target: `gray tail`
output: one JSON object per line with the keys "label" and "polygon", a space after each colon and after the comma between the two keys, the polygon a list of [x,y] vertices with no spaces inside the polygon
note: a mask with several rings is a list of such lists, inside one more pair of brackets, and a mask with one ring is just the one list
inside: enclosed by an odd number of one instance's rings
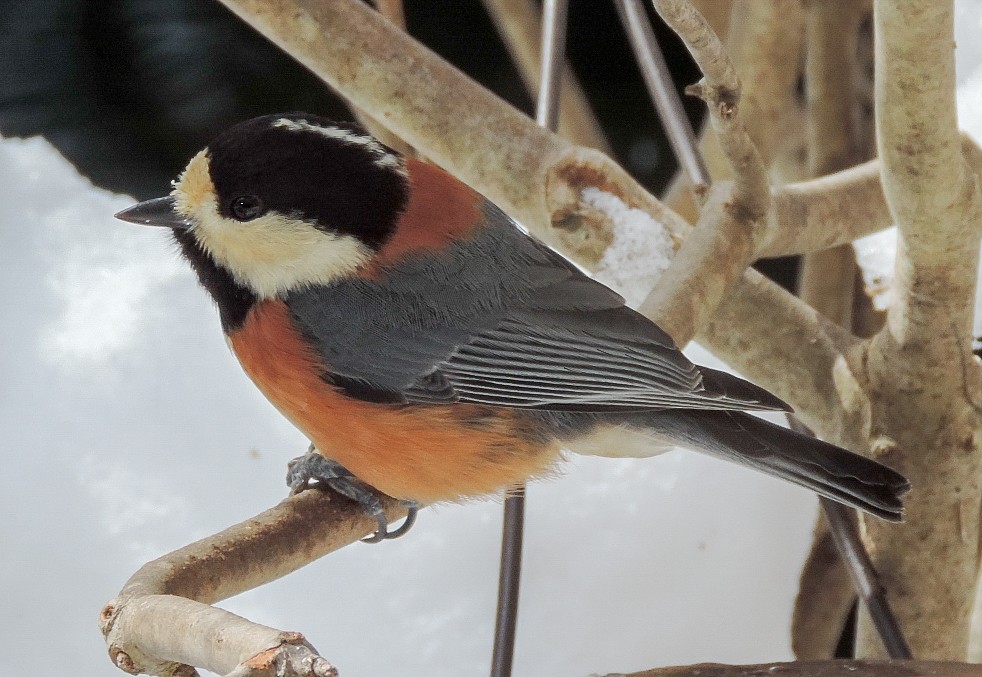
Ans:
{"label": "gray tail", "polygon": [[638,415],[642,423],[658,431],[667,432],[680,441],[684,440],[695,450],[741,464],[800,485],[838,502],[867,512],[888,521],[901,521],[903,516],[902,496],[911,488],[905,477],[880,463],[815,438],[797,433],[743,412],[691,410],[666,410]]}

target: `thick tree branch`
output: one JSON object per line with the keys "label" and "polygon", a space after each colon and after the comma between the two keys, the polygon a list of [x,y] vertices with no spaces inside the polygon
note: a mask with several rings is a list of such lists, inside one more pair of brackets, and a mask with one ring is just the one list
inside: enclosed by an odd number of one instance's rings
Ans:
{"label": "thick tree branch", "polygon": [[774,190],[771,217],[775,223],[767,229],[768,238],[760,247],[760,257],[779,256],[813,252],[852,242],[856,239],[890,226],[892,221],[880,184],[880,163],[875,160],[848,169],[814,179],[786,185]]}
{"label": "thick tree branch", "polygon": [[[972,600],[978,576],[981,455],[978,443],[980,366],[970,351],[971,324],[982,212],[976,179],[963,160],[955,118],[952,2],[932,0],[876,0],[875,11],[877,144],[882,162],[884,194],[901,232],[887,324],[850,362],[860,388],[871,395],[870,445],[875,454],[908,475],[914,487],[907,504],[907,524],[894,530],[865,519],[864,523],[874,561],[885,582],[916,657],[961,659],[965,655]],[[863,656],[881,655],[879,644],[865,616],[861,616],[859,650]]]}
{"label": "thick tree branch", "polygon": [[[388,146],[406,155],[415,156],[415,149],[369,114],[355,106],[350,106],[352,113],[357,121],[371,134]],[[402,31],[406,31],[405,15],[402,0],[374,0],[374,4],[379,14],[387,19],[396,27]]]}
{"label": "thick tree branch", "polygon": [[876,60],[877,144],[882,164],[884,193],[900,229],[901,241],[894,281],[894,303],[888,315],[891,339],[899,346],[918,345],[920,370],[940,368],[953,377],[959,364],[951,361],[952,343],[936,341],[938,326],[951,327],[967,343],[956,348],[964,354],[971,329],[981,223],[978,184],[962,155],[956,120],[953,39],[953,9],[950,2],[876,2],[877,56]]}
{"label": "thick tree branch", "polygon": [[[767,239],[759,245],[758,257],[781,256],[813,252],[848,243],[894,224],[894,219],[888,208],[881,184],[881,164],[879,160],[871,160],[865,163],[812,179],[775,188],[772,192],[772,204],[769,218],[772,222],[766,230]],[[961,155],[976,176],[982,173],[982,151],[972,138],[961,135]]]}
{"label": "thick tree branch", "polygon": [[[749,270],[695,339],[712,348],[715,354],[741,373],[750,374],[780,397],[793,404],[800,419],[827,439],[843,441],[834,423],[847,415],[842,402],[849,399],[852,387],[843,355],[860,344],[858,339],[755,271]],[[735,322],[743,328],[737,332],[732,330]]]}

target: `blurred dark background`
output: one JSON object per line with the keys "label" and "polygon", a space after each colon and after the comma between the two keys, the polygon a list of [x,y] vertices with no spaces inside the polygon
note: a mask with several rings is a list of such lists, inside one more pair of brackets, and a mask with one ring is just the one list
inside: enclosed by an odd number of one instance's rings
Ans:
{"label": "blurred dark background", "polygon": [[[191,156],[224,128],[255,115],[288,110],[302,110],[350,120],[344,104],[324,84],[247,26],[216,0],[2,0],[0,8],[0,132],[5,136],[43,135],[99,186],[143,198],[159,195]],[[668,182],[675,166],[622,33],[612,2],[572,0],[570,12],[569,56],[591,99],[619,160],[654,190]],[[407,26],[411,34],[510,102],[531,115],[534,106],[479,0],[406,0]],[[658,31],[680,86],[694,81],[700,76],[676,37],[659,24]],[[699,102],[686,102],[696,124],[702,112]]]}
{"label": "blurred dark background", "polygon": [[[214,0],[1,0],[0,5],[0,131],[3,136],[46,136],[79,170],[99,186],[142,199],[163,194],[190,157],[220,131],[238,121],[270,112],[303,110],[341,119],[351,118],[341,98]],[[604,128],[617,160],[653,191],[661,192],[673,175],[676,165],[641,79],[611,1],[571,0],[567,54]],[[529,115],[534,106],[479,0],[405,0],[407,27],[412,35]],[[699,79],[698,71],[677,37],[653,16],[655,29],[679,89]],[[693,124],[699,125],[704,109],[700,101],[686,97],[685,104]]]}

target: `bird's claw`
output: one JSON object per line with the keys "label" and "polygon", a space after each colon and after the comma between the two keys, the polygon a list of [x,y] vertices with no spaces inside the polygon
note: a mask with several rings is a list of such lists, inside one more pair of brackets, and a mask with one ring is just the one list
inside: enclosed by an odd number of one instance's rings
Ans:
{"label": "bird's claw", "polygon": [[311,445],[306,454],[291,460],[288,464],[287,481],[292,496],[307,489],[313,480],[362,505],[365,510],[377,523],[379,529],[371,536],[361,540],[367,543],[376,543],[401,537],[411,529],[416,520],[419,504],[415,501],[401,501],[407,509],[407,515],[403,523],[397,528],[390,531],[381,500],[372,488],[359,480],[349,471],[338,463],[323,456]]}

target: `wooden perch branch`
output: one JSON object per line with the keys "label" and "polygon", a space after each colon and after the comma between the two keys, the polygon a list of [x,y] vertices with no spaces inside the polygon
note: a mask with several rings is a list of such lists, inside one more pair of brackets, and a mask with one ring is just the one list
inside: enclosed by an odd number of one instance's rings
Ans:
{"label": "wooden perch branch", "polygon": [[780,133],[782,120],[792,106],[799,77],[799,65],[803,43],[805,14],[801,0],[782,0],[778,2],[758,2],[742,0],[735,3],[733,21],[742,29],[726,38],[726,49],[736,68],[742,87],[743,124],[766,166],[771,167],[778,146],[783,140]]}
{"label": "wooden perch branch", "polygon": [[[981,229],[977,180],[962,157],[955,110],[954,56],[952,51],[953,9],[950,2],[876,3],[877,54],[877,146],[883,163],[884,191],[902,238],[894,284],[895,307],[889,312],[890,334],[900,346],[920,341],[928,335],[936,339],[939,323],[952,327],[962,338],[970,335]],[[940,351],[936,365],[925,365],[932,370],[937,366],[953,375],[958,366],[950,361],[952,346],[933,340],[923,347],[925,361],[935,349]],[[925,294],[933,300],[924,304]]]}
{"label": "wooden perch branch", "polygon": [[[257,516],[146,564],[130,578],[116,598],[104,607],[100,622],[113,662],[126,672],[166,676],[195,674],[191,666],[200,666],[222,675],[241,677],[330,677],[335,669],[317,654],[298,632],[285,632],[259,625],[209,605],[281,577],[372,532],[376,524],[359,505],[336,494],[313,489],[287,499]],[[385,499],[386,516],[393,521],[407,514],[398,501]]]}
{"label": "wooden perch branch", "polygon": [[762,675],[779,675],[783,677],[899,677],[967,677],[978,674],[978,666],[960,663],[917,661],[809,661],[738,666],[734,665],[708,664],[661,668],[624,675],[609,675],[605,677],[758,677]]}
{"label": "wooden perch branch", "polygon": [[[355,106],[351,106],[351,111],[357,121],[371,134],[388,146],[408,156],[416,156],[415,149],[369,114]],[[398,29],[405,31],[406,27],[404,9],[402,0],[375,0],[373,3],[380,15],[386,18]]]}

